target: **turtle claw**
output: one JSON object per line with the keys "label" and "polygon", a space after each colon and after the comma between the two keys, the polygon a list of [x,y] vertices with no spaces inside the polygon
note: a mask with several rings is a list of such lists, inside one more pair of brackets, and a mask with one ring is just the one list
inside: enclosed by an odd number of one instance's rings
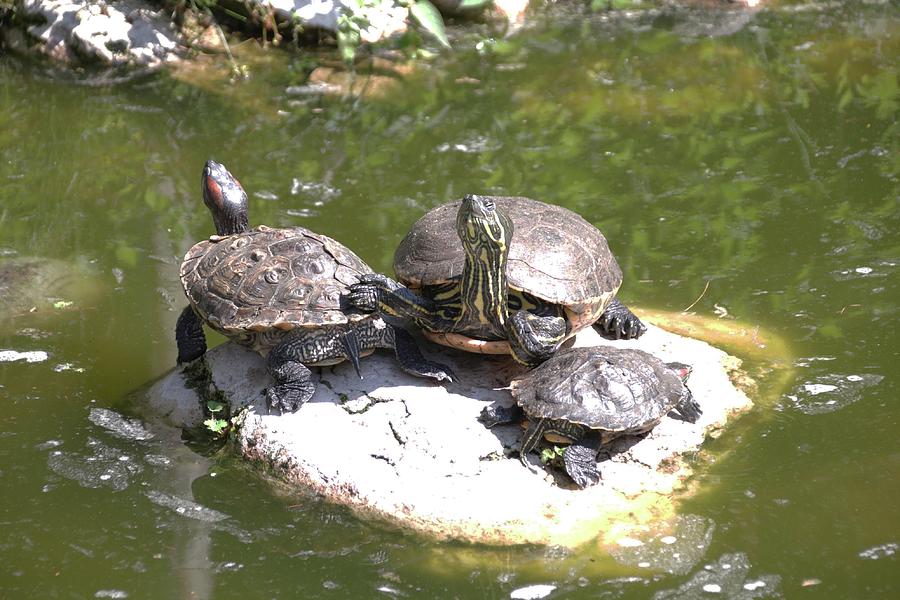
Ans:
{"label": "turtle claw", "polygon": [[347,302],[352,307],[365,312],[376,312],[378,304],[378,290],[376,286],[372,284],[359,282],[361,283],[352,284],[349,291],[346,295]]}
{"label": "turtle claw", "polygon": [[698,402],[693,397],[689,392],[688,394],[681,403],[674,408],[673,412],[677,413],[683,420],[692,423],[696,423],[702,415],[702,410]]}
{"label": "turtle claw", "polygon": [[597,456],[598,452],[597,448],[590,445],[582,445],[577,443],[568,447],[563,454],[563,460],[566,472],[570,477],[579,487],[584,488],[597,484],[601,479],[601,474],[597,466]]}
{"label": "turtle claw", "polygon": [[439,382],[445,381],[450,382],[456,381],[456,376],[449,366],[426,359],[422,354],[413,337],[402,327],[389,326],[385,331],[390,334],[386,347],[392,347],[402,369],[408,373],[418,377],[429,378]]}
{"label": "turtle claw", "polygon": [[285,412],[294,413],[311,397],[312,393],[306,393],[307,390],[287,387],[283,385],[270,386],[265,390],[267,410],[271,413],[273,410],[277,410],[279,415],[283,415]]}
{"label": "turtle claw", "polygon": [[629,340],[638,338],[646,332],[647,328],[628,308],[616,299],[613,299],[595,323],[594,328],[606,338],[618,340],[622,339]]}
{"label": "turtle claw", "polygon": [[602,478],[599,469],[593,469],[595,470],[579,471],[572,473],[567,472],[574,482],[581,488],[589,487],[597,484]]}
{"label": "turtle claw", "polygon": [[447,366],[440,363],[429,361],[425,361],[424,365],[425,368],[420,370],[419,375],[423,377],[431,378],[439,382],[453,382],[457,381],[457,378],[453,371]]}

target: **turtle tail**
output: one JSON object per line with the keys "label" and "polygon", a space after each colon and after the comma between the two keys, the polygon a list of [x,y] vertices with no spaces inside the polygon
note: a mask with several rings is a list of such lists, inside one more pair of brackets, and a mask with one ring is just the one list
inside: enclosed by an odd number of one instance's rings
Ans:
{"label": "turtle tail", "polygon": [[360,368],[360,349],[358,337],[354,329],[350,328],[345,331],[341,337],[341,343],[347,357],[352,363],[359,378],[362,379]]}

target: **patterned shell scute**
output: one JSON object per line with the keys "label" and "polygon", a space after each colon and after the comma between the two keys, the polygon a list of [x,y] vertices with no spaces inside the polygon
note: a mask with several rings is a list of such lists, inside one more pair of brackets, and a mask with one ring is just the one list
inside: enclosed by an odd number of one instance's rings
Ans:
{"label": "patterned shell scute", "polygon": [[[514,226],[507,271],[510,286],[551,302],[566,305],[595,302],[602,296],[615,292],[622,283],[622,273],[602,233],[593,225],[577,214],[565,208],[522,197],[493,197],[495,204],[509,215]],[[394,268],[399,280],[413,287],[442,283],[461,275],[465,257],[455,226],[460,201],[437,206],[419,219],[401,243],[395,255]]]}
{"label": "patterned shell scute", "polygon": [[603,346],[563,350],[541,365],[513,383],[513,394],[529,416],[565,420],[608,431],[624,431],[641,428],[657,422],[679,403],[686,392],[684,384],[675,372],[654,356],[641,350]]}
{"label": "patterned shell scute", "polygon": [[[373,271],[351,251],[334,240],[301,227],[282,229],[259,227],[248,232],[232,236],[211,238],[196,244],[185,255],[180,274],[187,297],[201,315],[215,328],[227,334],[235,334],[247,331],[285,330],[301,327],[346,323],[349,317],[340,310],[341,296],[363,274]],[[351,315],[349,320],[363,319],[366,315]]]}

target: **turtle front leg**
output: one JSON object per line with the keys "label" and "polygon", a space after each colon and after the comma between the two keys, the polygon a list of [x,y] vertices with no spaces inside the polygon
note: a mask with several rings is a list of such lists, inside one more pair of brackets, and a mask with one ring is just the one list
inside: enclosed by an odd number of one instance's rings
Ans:
{"label": "turtle front leg", "polygon": [[405,371],[415,376],[433,379],[437,381],[454,381],[456,377],[451,368],[443,364],[426,359],[422,354],[414,338],[405,329],[385,324],[384,335],[378,346],[388,348],[392,348],[401,367]]}
{"label": "turtle front leg", "polygon": [[508,339],[512,355],[515,360],[528,366],[535,366],[547,360],[558,349],[566,334],[566,320],[560,316],[540,316],[521,310],[510,317],[507,322]]}
{"label": "turtle front leg", "polygon": [[533,473],[539,472],[527,461],[527,453],[537,447],[544,434],[547,424],[547,419],[535,419],[530,422],[524,434],[520,444],[520,449],[519,456],[521,464],[525,466]]}
{"label": "turtle front leg", "polygon": [[181,364],[190,362],[205,354],[207,347],[202,321],[192,307],[188,306],[183,310],[176,323],[175,334],[178,352],[177,363]]}
{"label": "turtle front leg", "polygon": [[646,332],[647,328],[627,307],[614,297],[593,326],[601,335],[609,339],[637,339]]}
{"label": "turtle front leg", "polygon": [[581,438],[564,450],[563,455],[563,460],[566,472],[579,487],[584,488],[598,483],[602,479],[597,463],[597,457],[600,447],[600,437],[596,431],[589,431]]}
{"label": "turtle front leg", "polygon": [[450,331],[454,323],[442,318],[434,302],[418,295],[395,281],[384,275],[374,273],[361,276],[358,283],[350,285],[350,290],[345,297],[350,306],[365,312],[379,312],[384,315],[406,319],[412,319],[424,327],[433,331]]}
{"label": "turtle front leg", "polygon": [[282,414],[286,411],[295,412],[312,397],[316,387],[311,378],[311,371],[302,363],[298,361],[297,340],[289,338],[283,341],[272,349],[268,357],[268,369],[276,384],[269,387],[265,391],[268,410],[276,409]]}

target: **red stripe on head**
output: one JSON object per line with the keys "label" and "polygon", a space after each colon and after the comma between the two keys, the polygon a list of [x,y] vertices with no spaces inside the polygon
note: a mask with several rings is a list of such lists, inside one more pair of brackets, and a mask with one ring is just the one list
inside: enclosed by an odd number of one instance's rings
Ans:
{"label": "red stripe on head", "polygon": [[217,208],[222,209],[224,203],[222,190],[218,183],[211,175],[207,175],[206,180],[207,197],[213,202],[214,202]]}

